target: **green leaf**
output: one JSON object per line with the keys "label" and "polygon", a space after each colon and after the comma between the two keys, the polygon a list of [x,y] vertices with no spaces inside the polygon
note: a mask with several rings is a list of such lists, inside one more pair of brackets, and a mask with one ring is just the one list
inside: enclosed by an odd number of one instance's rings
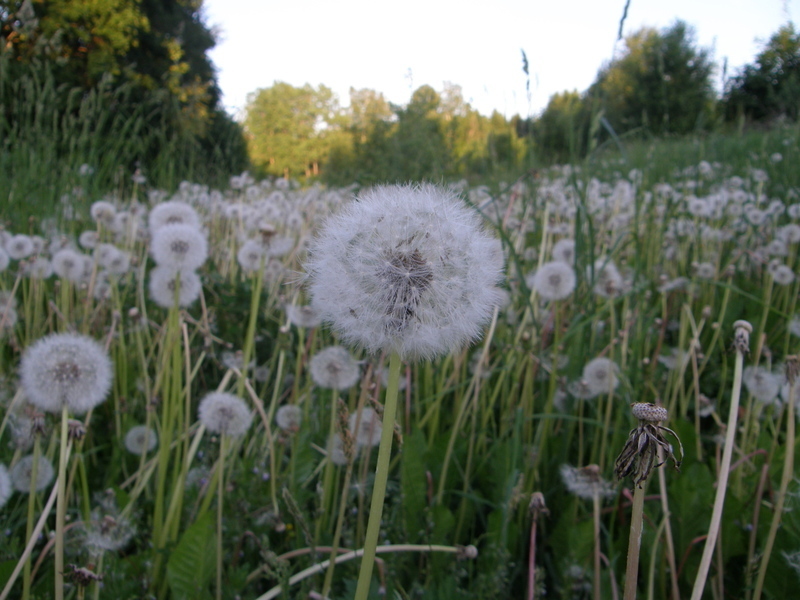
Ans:
{"label": "green leaf", "polygon": [[421,430],[417,429],[406,439],[403,450],[401,469],[402,504],[405,529],[411,542],[416,542],[420,535],[425,529],[426,503],[426,471],[424,461],[424,455],[426,447],[425,438]]}
{"label": "green leaf", "polygon": [[209,582],[216,571],[216,553],[214,523],[214,517],[213,513],[208,512],[199,519],[188,529],[184,533],[175,549],[170,556],[167,566],[167,579],[174,598],[178,600],[200,600],[211,599],[211,595],[208,589]]}

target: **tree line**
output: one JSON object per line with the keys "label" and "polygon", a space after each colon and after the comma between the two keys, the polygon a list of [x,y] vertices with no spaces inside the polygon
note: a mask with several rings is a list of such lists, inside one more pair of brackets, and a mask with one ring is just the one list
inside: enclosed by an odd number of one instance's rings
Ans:
{"label": "tree line", "polygon": [[493,175],[514,172],[534,164],[566,162],[585,156],[600,144],[635,136],[674,136],[717,131],[739,125],[797,119],[800,87],[800,37],[791,23],[782,26],[766,43],[753,62],[726,79],[721,95],[714,89],[713,78],[718,74],[710,49],[697,46],[693,29],[680,20],[663,29],[643,28],[626,37],[618,55],[601,67],[593,84],[583,92],[567,91],[553,95],[542,113],[528,118],[517,116],[508,119],[496,112],[489,117],[479,114],[463,98],[459,86],[447,83],[440,92],[426,85],[414,91],[407,105],[393,105],[378,91],[350,89],[349,107],[343,109],[333,92],[323,85],[295,87],[281,81],[252,93],[248,99],[244,126],[253,167],[266,174],[304,179],[311,177],[338,184]]}

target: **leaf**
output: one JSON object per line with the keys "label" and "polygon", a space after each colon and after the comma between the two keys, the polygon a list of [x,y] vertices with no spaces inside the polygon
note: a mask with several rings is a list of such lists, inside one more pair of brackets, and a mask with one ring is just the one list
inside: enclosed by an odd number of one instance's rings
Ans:
{"label": "leaf", "polygon": [[403,450],[401,469],[401,481],[403,514],[405,529],[411,542],[417,542],[420,533],[424,533],[426,512],[426,492],[427,480],[425,471],[424,456],[426,445],[424,436],[421,430],[417,429],[406,439]]}
{"label": "leaf", "polygon": [[167,566],[167,579],[174,598],[178,600],[211,600],[211,595],[207,587],[216,571],[216,552],[213,513],[208,512],[185,531],[175,550],[171,553]]}

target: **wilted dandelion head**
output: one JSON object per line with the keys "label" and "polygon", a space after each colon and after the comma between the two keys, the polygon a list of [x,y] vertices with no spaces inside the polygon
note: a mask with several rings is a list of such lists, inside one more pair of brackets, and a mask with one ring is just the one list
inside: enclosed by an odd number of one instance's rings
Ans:
{"label": "wilted dandelion head", "polygon": [[183,201],[171,200],[159,204],[152,208],[149,214],[148,222],[151,233],[154,234],[156,230],[166,225],[182,224],[191,226],[198,229],[201,223],[200,217],[193,207]]}
{"label": "wilted dandelion head", "polygon": [[30,403],[44,412],[60,412],[65,405],[72,414],[82,414],[104,401],[111,387],[113,375],[112,364],[107,352],[96,340],[84,335],[66,333],[49,335],[38,340],[24,351],[20,366],[21,383]]}
{"label": "wilted dandelion head", "polygon": [[615,362],[607,358],[599,357],[591,361],[585,365],[583,370],[582,379],[586,384],[587,388],[596,396],[602,394],[607,394],[617,388],[619,381],[617,377],[618,367]]}
{"label": "wilted dandelion head", "polygon": [[312,245],[306,269],[309,275],[312,303],[345,341],[357,344],[372,352],[396,351],[405,357],[418,358],[432,357],[459,348],[478,337],[499,301],[497,286],[502,274],[503,260],[500,243],[485,232],[478,215],[459,200],[453,191],[431,185],[407,186],[396,185],[373,188],[328,221]]}
{"label": "wilted dandelion head", "polygon": [[199,268],[206,260],[208,253],[208,247],[206,238],[200,230],[194,226],[181,224],[170,224],[159,228],[153,232],[151,244],[151,254],[158,265],[170,268],[174,270],[193,270]]}
{"label": "wilted dandelion head", "polygon": [[199,275],[193,271],[182,271],[177,272],[167,267],[157,266],[149,272],[149,290],[151,299],[157,304],[165,308],[170,308],[175,304],[176,287],[178,292],[177,303],[179,307],[185,307],[191,305],[199,297],[202,286]]}
{"label": "wilted dandelion head", "polygon": [[300,407],[296,405],[283,405],[278,408],[275,414],[275,421],[279,428],[285,432],[294,433],[299,430],[302,419],[302,411]]}
{"label": "wilted dandelion head", "polygon": [[34,455],[31,454],[23,457],[12,467],[9,474],[13,488],[18,491],[25,493],[30,492],[31,486],[31,482],[33,478],[34,464],[36,464],[36,468],[34,488],[35,491],[40,491],[47,487],[54,477],[54,468],[50,460],[43,456],[39,456],[38,462],[34,463]]}
{"label": "wilted dandelion head", "polygon": [[311,328],[319,326],[321,322],[320,312],[310,305],[303,306],[291,305],[286,305],[286,311],[289,322],[298,327],[307,328]]}
{"label": "wilted dandelion head", "polygon": [[0,464],[0,509],[6,504],[12,492],[12,487],[11,478],[5,465]]}
{"label": "wilted dandelion head", "polygon": [[353,434],[355,441],[358,446],[376,446],[380,441],[382,429],[382,423],[375,410],[366,406],[359,412],[352,413],[349,418],[349,429]]}
{"label": "wilted dandelion head", "polygon": [[594,497],[607,498],[615,495],[615,490],[613,485],[608,481],[602,478],[600,474],[600,468],[596,465],[589,465],[585,467],[574,467],[564,463],[560,468],[560,473],[562,480],[568,491],[572,494],[584,499],[593,499]]}
{"label": "wilted dandelion head", "polygon": [[345,390],[356,384],[360,377],[360,369],[359,364],[350,354],[346,348],[339,346],[330,346],[320,351],[313,356],[310,362],[310,370],[312,378],[315,384],[321,387],[338,390]]}
{"label": "wilted dandelion head", "polygon": [[743,370],[742,377],[742,381],[747,389],[756,401],[766,404],[772,404],[776,399],[780,391],[781,383],[781,377],[764,368],[755,366],[748,366]]}
{"label": "wilted dandelion head", "polygon": [[74,282],[78,282],[82,280],[85,272],[86,260],[86,256],[70,248],[57,251],[52,258],[52,265],[54,273],[59,277]]}
{"label": "wilted dandelion head", "polygon": [[201,422],[208,431],[235,437],[240,437],[246,433],[252,421],[252,414],[247,404],[240,398],[232,394],[223,392],[213,392],[206,395],[201,401],[198,408],[198,415]]}
{"label": "wilted dandelion head", "polygon": [[144,454],[155,449],[158,443],[158,436],[156,431],[151,428],[144,425],[139,425],[131,428],[127,433],[124,440],[124,444],[127,450],[133,454],[138,455]]}
{"label": "wilted dandelion head", "polygon": [[530,283],[540,297],[549,301],[565,299],[574,291],[576,283],[576,276],[574,271],[570,265],[565,262],[557,261],[553,261],[542,265],[535,273],[531,279]]}

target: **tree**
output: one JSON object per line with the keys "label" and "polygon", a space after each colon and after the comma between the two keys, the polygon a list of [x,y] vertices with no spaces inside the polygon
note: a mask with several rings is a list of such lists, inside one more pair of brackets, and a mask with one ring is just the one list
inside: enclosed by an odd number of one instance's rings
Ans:
{"label": "tree", "polygon": [[693,29],[679,19],[670,27],[660,32],[651,28],[644,28],[625,38],[625,53],[601,70],[589,93],[599,95],[606,117],[617,132],[624,132],[643,127],[656,134],[669,133],[689,133],[710,120],[713,106],[713,89],[711,83],[713,68],[710,51],[695,46]]}
{"label": "tree", "polygon": [[342,129],[341,111],[332,90],[322,85],[315,88],[308,84],[298,88],[284,82],[275,82],[272,87],[260,89],[248,96],[244,126],[253,165],[266,173],[279,176],[300,177],[318,174],[322,163],[328,155],[331,145]]}
{"label": "tree", "polygon": [[546,108],[533,124],[533,133],[539,158],[546,163],[561,163],[566,162],[573,158],[583,156],[586,148],[586,138],[588,134],[590,115],[583,97],[576,91],[567,91],[552,95]]}
{"label": "tree", "polygon": [[772,35],[753,63],[746,66],[727,83],[723,102],[726,118],[731,119],[739,116],[756,121],[785,116],[796,121],[800,110],[800,34],[795,29],[793,23],[787,23]]}

